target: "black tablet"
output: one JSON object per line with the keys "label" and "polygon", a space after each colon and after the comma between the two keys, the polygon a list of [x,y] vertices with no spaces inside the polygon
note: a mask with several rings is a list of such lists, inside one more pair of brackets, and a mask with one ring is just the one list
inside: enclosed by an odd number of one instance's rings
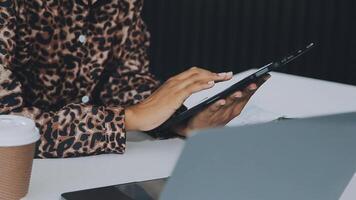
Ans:
{"label": "black tablet", "polygon": [[243,90],[249,85],[253,83],[258,83],[262,77],[266,76],[269,72],[286,65],[297,58],[304,54],[314,47],[314,43],[311,43],[303,49],[296,51],[290,55],[283,58],[279,61],[270,63],[257,70],[256,72],[237,82],[231,85],[225,86],[227,88],[220,89],[219,92],[213,94],[204,98],[199,102],[193,103],[193,106],[187,106],[183,105],[180,109],[179,108],[173,116],[156,129],[152,131],[162,131],[170,127],[175,124],[176,124],[193,116],[208,106],[212,104],[218,100],[227,98],[230,95],[237,91]]}
{"label": "black tablet", "polygon": [[163,190],[168,178],[162,178],[164,179],[159,179],[146,181],[129,183],[111,186],[91,189],[71,192],[61,194],[63,200],[101,200],[99,199],[106,200],[158,200],[160,195]]}

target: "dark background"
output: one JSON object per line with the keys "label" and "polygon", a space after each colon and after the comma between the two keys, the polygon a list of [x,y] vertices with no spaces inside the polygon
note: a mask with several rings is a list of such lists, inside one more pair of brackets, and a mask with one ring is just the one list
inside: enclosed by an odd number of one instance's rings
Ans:
{"label": "dark background", "polygon": [[282,70],[283,72],[356,85],[356,0],[350,0],[145,0],[143,17],[147,24],[152,35],[150,55],[152,72],[163,80],[192,66],[200,66],[215,71],[229,71],[240,72],[252,68],[257,68],[281,57],[312,42],[317,43],[317,48],[302,58]]}

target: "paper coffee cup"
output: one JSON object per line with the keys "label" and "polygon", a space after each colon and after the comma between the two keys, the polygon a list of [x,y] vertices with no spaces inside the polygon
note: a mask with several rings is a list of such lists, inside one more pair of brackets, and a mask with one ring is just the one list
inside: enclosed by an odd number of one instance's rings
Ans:
{"label": "paper coffee cup", "polygon": [[27,118],[18,116],[4,115],[0,115],[0,200],[16,200],[20,199],[26,195],[28,191],[35,148],[35,143],[39,140],[40,136],[34,122]]}

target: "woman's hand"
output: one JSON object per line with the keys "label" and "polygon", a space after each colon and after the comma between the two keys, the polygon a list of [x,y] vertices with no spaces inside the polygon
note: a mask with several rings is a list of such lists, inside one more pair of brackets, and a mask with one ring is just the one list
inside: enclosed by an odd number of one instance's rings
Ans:
{"label": "woman's hand", "polygon": [[236,92],[232,95],[226,99],[219,100],[186,122],[177,126],[173,128],[175,132],[183,136],[189,136],[189,133],[196,130],[209,128],[223,126],[239,115],[251,97],[260,86],[271,77],[268,75],[258,81],[260,82],[249,85],[245,90]]}
{"label": "woman's hand", "polygon": [[126,130],[131,131],[148,131],[158,127],[171,117],[175,112],[183,103],[186,99],[194,93],[203,90],[208,89],[214,86],[215,82],[225,81],[232,78],[232,72],[228,73],[222,73],[218,74],[199,68],[194,67],[180,74],[169,79],[149,97],[139,104],[129,107],[125,109],[125,122]]}

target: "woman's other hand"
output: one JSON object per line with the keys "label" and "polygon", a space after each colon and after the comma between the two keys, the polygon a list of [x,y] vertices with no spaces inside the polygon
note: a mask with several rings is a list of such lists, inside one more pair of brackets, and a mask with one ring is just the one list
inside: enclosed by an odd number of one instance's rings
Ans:
{"label": "woman's other hand", "polygon": [[[233,76],[232,72],[226,73],[215,73],[196,67],[194,67],[169,79],[149,97],[139,104],[129,107],[125,109],[125,122],[126,130],[131,131],[148,131],[156,128],[162,124],[172,116],[178,108],[180,108],[185,100],[194,93],[203,90],[208,89],[214,86],[216,82],[230,80]],[[194,122],[194,127],[199,124],[199,128],[206,125]],[[199,117],[194,120],[196,121],[202,121],[203,119]],[[205,116],[207,114],[198,114],[201,116]],[[209,119],[208,122],[213,121]]]}
{"label": "woman's other hand", "polygon": [[233,94],[226,99],[219,100],[186,122],[175,127],[174,126],[174,131],[183,136],[189,136],[189,133],[196,130],[217,127],[224,126],[233,119],[239,115],[252,96],[260,86],[270,78],[270,75],[267,75],[259,80],[258,83],[254,83],[250,85],[242,91],[238,91]]}

